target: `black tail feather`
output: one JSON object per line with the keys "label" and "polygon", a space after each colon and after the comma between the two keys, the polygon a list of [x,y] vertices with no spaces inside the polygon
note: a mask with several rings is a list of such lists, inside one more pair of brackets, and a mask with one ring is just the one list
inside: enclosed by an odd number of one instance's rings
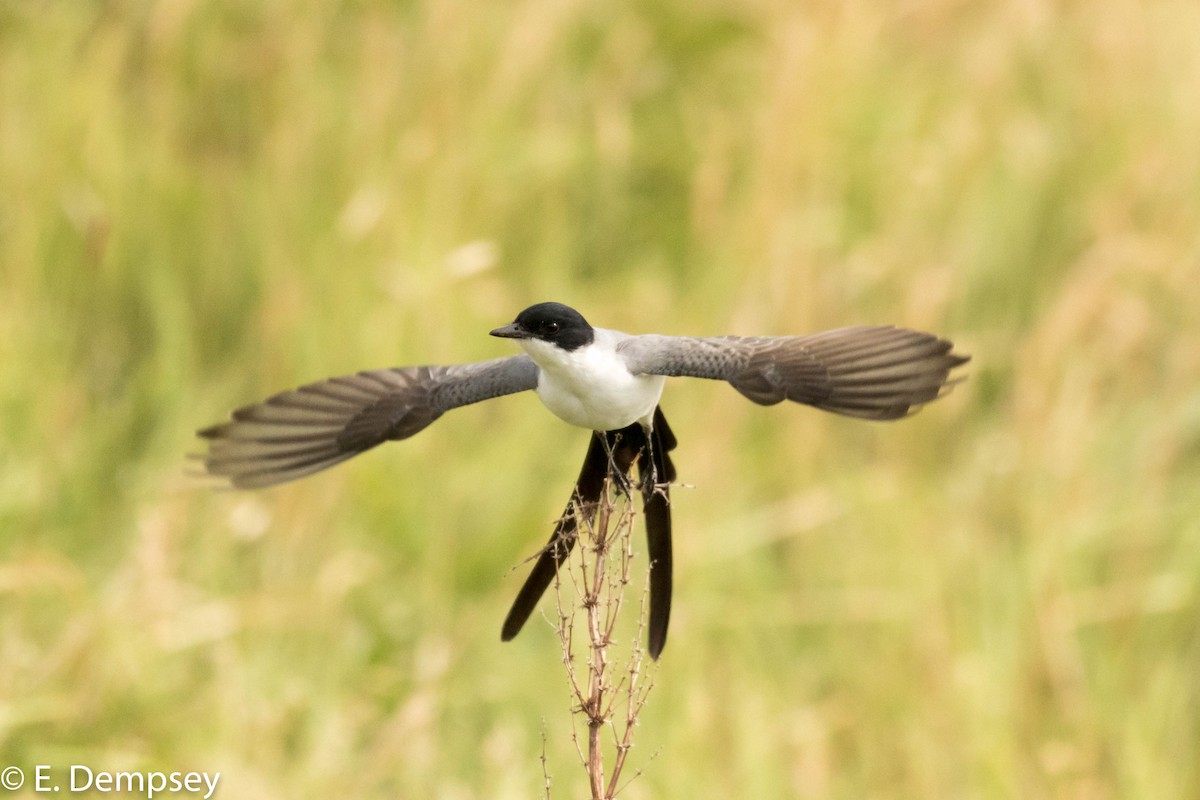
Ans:
{"label": "black tail feather", "polygon": [[609,452],[612,452],[612,471],[623,476],[628,472],[644,439],[640,426],[635,424],[636,434],[632,434],[630,428],[593,435],[571,499],[556,526],[547,546],[538,557],[530,574],[518,594],[503,624],[501,639],[508,642],[518,634],[539,603],[542,596],[552,582],[559,567],[574,547],[579,517],[590,519],[594,515],[603,490],[605,478],[609,473]]}
{"label": "black tail feather", "polygon": [[672,595],[672,533],[669,500],[669,484],[675,479],[675,470],[668,451],[676,442],[660,409],[655,413],[655,426],[651,433],[651,445],[639,453],[638,466],[643,488],[644,504],[643,508],[647,532],[648,554],[650,562],[650,615],[648,633],[648,653],[657,661],[665,645],[669,623]]}
{"label": "black tail feather", "polygon": [[547,546],[538,557],[530,574],[518,594],[503,624],[501,638],[508,642],[519,633],[575,544],[579,518],[590,519],[595,513],[603,491],[605,477],[611,473],[627,486],[627,475],[636,459],[641,477],[650,563],[650,617],[648,635],[648,652],[656,660],[665,645],[671,605],[672,570],[671,524],[668,487],[677,474],[668,452],[676,447],[676,440],[660,409],[656,409],[650,443],[641,426],[636,423],[623,429],[593,435],[570,502],[556,526]]}

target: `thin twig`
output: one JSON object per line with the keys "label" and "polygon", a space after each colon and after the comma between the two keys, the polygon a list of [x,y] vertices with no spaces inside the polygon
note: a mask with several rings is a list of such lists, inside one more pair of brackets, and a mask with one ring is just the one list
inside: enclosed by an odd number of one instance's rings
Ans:
{"label": "thin twig", "polygon": [[551,779],[548,764],[546,748],[547,740],[545,726],[545,721],[543,718],[541,729],[541,740],[542,744],[540,758],[544,782],[545,796],[546,800],[551,800]]}
{"label": "thin twig", "polygon": [[[597,504],[589,509],[574,508],[578,541],[562,572],[570,577],[554,580],[558,614],[558,627],[573,714],[572,737],[588,778],[592,800],[612,800],[629,782],[641,774],[639,769],[623,783],[619,783],[632,745],[637,720],[653,687],[652,672],[647,680],[643,641],[647,615],[648,582],[642,594],[635,635],[624,667],[614,676],[612,647],[617,646],[617,626],[635,560],[632,536],[635,509],[626,492],[611,481],[607,481]],[[574,638],[576,615],[582,612],[586,632],[586,642]],[[605,728],[611,734],[611,763],[605,768]],[[575,721],[581,718],[587,728],[587,744],[585,749]],[[576,659],[575,646],[588,648],[584,662]],[[586,663],[586,679],[578,670],[579,663]],[[563,588],[569,579],[572,594]]]}
{"label": "thin twig", "polygon": [[607,653],[607,641],[601,629],[600,616],[602,612],[600,605],[605,582],[612,503],[607,484],[598,510],[595,527],[592,533],[593,562],[591,566],[592,578],[590,588],[585,581],[584,605],[587,616],[590,652],[589,665],[589,686],[585,712],[588,719],[588,770],[590,788],[594,799],[600,800],[609,796],[604,793],[604,771],[601,735],[605,719],[603,708],[606,685]]}

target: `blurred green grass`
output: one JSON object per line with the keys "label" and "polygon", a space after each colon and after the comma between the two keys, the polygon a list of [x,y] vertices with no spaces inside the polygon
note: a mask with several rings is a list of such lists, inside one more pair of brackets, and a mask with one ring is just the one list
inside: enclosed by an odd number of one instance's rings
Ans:
{"label": "blurred green grass", "polygon": [[568,491],[586,440],[523,396],[464,410],[419,437],[295,486],[259,495],[208,494],[183,476],[192,430],[274,390],[360,367],[473,360],[509,352],[483,334],[529,303],[552,298],[579,306],[599,326],[678,333],[794,333],[859,322],[893,322],[943,332],[975,355],[969,383],[919,417],[896,426],[864,425],[793,408],[760,409],[715,384],[669,387],[664,403],[680,438],[677,524],[677,618],[631,763],[646,770],[627,797],[1186,797],[1200,795],[1200,491],[1200,103],[1199,10],[1184,0],[1074,4],[679,2],[477,4],[440,3],[0,3],[0,764],[222,770],[221,797],[527,797],[539,793],[543,730],[556,796],[577,794],[583,777],[567,734],[567,690],[548,625],[501,646],[498,626],[521,574],[505,572],[541,544]]}

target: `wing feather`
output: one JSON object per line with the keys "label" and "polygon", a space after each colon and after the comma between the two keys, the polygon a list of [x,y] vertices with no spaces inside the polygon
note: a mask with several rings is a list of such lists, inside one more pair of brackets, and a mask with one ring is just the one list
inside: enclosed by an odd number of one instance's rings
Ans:
{"label": "wing feather", "polygon": [[637,374],[697,377],[725,381],[754,402],[767,405],[789,400],[844,415],[877,420],[897,419],[914,412],[922,405],[937,399],[959,381],[950,379],[951,372],[970,358],[953,352],[953,343],[928,333],[888,326],[843,328],[797,337],[728,337],[696,338],[653,335],[630,337],[618,346],[630,369]]}
{"label": "wing feather", "polygon": [[225,479],[235,488],[261,488],[294,480],[332,466],[384,442],[410,437],[453,408],[537,387],[537,369],[527,355],[521,355],[462,365],[405,367],[370,371],[331,378],[280,393],[258,403],[235,410],[227,421],[199,431],[197,435],[207,441],[208,453],[198,456],[208,474]]}

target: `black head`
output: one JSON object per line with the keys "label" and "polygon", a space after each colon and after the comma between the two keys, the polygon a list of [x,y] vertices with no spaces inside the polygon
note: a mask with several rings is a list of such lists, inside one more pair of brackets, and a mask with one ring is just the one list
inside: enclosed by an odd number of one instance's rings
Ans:
{"label": "black head", "polygon": [[494,336],[518,339],[536,339],[556,345],[564,350],[571,351],[594,341],[593,328],[578,311],[559,303],[547,302],[532,306],[521,312],[513,323],[489,332]]}

